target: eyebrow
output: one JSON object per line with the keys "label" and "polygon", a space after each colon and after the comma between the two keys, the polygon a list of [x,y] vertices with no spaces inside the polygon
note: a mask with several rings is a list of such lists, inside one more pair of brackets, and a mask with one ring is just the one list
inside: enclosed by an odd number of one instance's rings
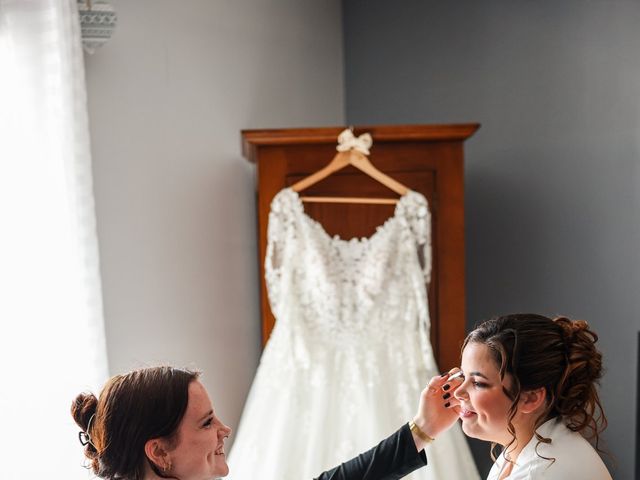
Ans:
{"label": "eyebrow", "polygon": [[469,376],[478,376],[488,380],[488,377],[483,374],[479,372],[475,371],[476,372],[471,372],[470,371]]}
{"label": "eyebrow", "polygon": [[213,410],[211,409],[203,416],[198,420],[199,422],[204,420],[211,416],[213,414]]}

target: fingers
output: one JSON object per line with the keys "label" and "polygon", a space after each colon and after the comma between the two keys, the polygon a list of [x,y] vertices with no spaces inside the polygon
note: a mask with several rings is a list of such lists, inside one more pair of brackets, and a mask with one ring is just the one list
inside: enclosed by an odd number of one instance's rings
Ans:
{"label": "fingers", "polygon": [[442,400],[444,403],[444,407],[447,408],[454,408],[459,407],[460,403],[460,402],[456,397],[451,394],[447,392],[442,395]]}
{"label": "fingers", "polygon": [[439,375],[431,378],[428,384],[431,388],[431,386],[438,388],[441,388],[447,381],[447,380],[461,371],[458,367],[455,367],[450,370]]}
{"label": "fingers", "polygon": [[441,387],[443,392],[448,393],[453,397],[453,393],[464,381],[464,377],[463,373],[460,369],[456,367],[448,372],[444,377],[446,380]]}
{"label": "fingers", "polygon": [[437,376],[431,378],[427,386],[429,391],[435,393],[439,392],[446,383],[447,381],[447,375],[449,374],[444,374],[444,376],[441,375]]}
{"label": "fingers", "polygon": [[423,393],[427,397],[441,397],[441,403],[447,408],[459,406],[459,402],[453,394],[458,387],[463,383],[464,379],[462,372],[459,368],[455,367],[450,370],[450,371],[438,376],[432,377]]}
{"label": "fingers", "polygon": [[414,420],[417,425],[430,436],[434,438],[452,426],[459,417],[459,402],[454,397],[453,392],[463,383],[463,377],[456,375],[461,369],[455,368],[444,374],[431,378],[422,393],[417,414]]}

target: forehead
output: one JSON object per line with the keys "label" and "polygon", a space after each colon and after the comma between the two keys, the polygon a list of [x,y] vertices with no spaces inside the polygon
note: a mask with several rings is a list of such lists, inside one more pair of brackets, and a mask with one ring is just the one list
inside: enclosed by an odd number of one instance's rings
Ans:
{"label": "forehead", "polygon": [[472,342],[466,345],[462,354],[462,368],[465,373],[468,374],[472,371],[477,371],[487,376],[492,375],[499,375],[499,369],[489,347],[481,343]]}
{"label": "forehead", "polygon": [[187,409],[185,413],[185,417],[188,418],[198,419],[211,410],[212,410],[212,405],[208,394],[205,388],[199,380],[194,380],[189,384],[188,391],[188,402]]}

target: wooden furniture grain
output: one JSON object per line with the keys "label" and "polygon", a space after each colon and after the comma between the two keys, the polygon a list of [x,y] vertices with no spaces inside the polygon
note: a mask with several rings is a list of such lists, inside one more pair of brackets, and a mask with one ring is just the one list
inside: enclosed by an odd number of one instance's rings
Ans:
{"label": "wooden furniture grain", "polygon": [[[377,168],[410,188],[423,194],[428,200],[432,217],[432,274],[428,292],[431,323],[431,341],[439,368],[443,371],[459,364],[460,347],[465,334],[464,223],[463,142],[479,128],[479,124],[450,125],[363,126],[352,128],[357,136],[368,131],[373,138],[370,160]],[[322,168],[335,156],[337,137],[345,127],[254,130],[242,130],[243,155],[257,166],[257,187],[259,254],[261,281],[262,331],[263,345],[267,341],[275,321],[269,305],[264,278],[264,261],[266,250],[268,216],[272,199],[281,190]],[[338,203],[304,203],[305,212],[322,224],[328,233],[343,238],[370,236],[394,211],[394,205],[342,204]],[[341,196],[388,197],[394,195],[389,189],[350,166],[305,189],[305,196]]]}

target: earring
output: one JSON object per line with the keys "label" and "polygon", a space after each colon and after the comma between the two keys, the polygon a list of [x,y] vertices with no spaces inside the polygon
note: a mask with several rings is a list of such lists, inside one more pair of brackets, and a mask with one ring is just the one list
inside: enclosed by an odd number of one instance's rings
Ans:
{"label": "earring", "polygon": [[169,462],[163,466],[163,472],[166,473],[170,471],[172,467],[172,466],[171,462]]}

